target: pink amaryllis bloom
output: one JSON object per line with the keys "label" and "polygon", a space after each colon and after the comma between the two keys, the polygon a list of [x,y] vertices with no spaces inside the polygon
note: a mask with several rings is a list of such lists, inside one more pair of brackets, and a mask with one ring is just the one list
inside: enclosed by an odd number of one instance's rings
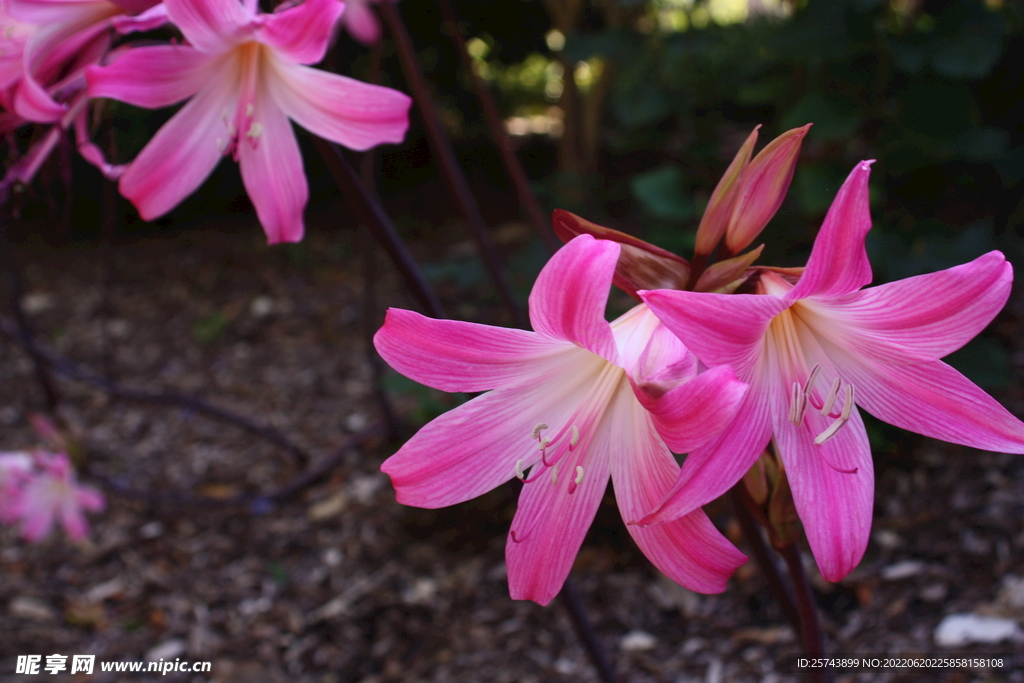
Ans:
{"label": "pink amaryllis bloom", "polygon": [[336,0],[310,0],[269,15],[256,12],[256,0],[168,0],[165,4],[169,19],[179,28],[189,44],[134,48],[125,52],[109,66],[88,69],[89,96],[113,98],[146,108],[162,107],[190,99],[156,134],[120,177],[120,191],[135,204],[143,218],[150,221],[172,209],[207,178],[223,155],[231,154],[239,163],[243,182],[271,243],[301,240],[304,228],[302,216],[309,194],[298,144],[289,118],[319,136],[357,150],[402,140],[408,125],[409,97],[392,89],[367,84],[304,66],[322,60],[343,5]]}
{"label": "pink amaryllis bloom", "polygon": [[0,452],[0,524],[11,524],[19,518],[25,484],[30,481],[33,468],[33,461],[30,455],[24,452]]}
{"label": "pink amaryllis bloom", "polygon": [[[540,273],[528,301],[533,332],[430,318],[408,311],[391,309],[374,342],[380,354],[399,372],[429,386],[452,392],[490,391],[431,421],[381,467],[391,477],[399,503],[432,509],[472,499],[518,476],[524,483],[506,549],[511,597],[547,604],[560,590],[611,478],[622,516],[632,520],[659,502],[680,469],[655,426],[659,425],[674,447],[691,448],[712,438],[731,418],[746,388],[727,367],[697,374],[696,358],[641,304],[609,324],[603,316],[621,245],[581,234],[556,253]],[[688,588],[703,592],[722,592],[730,575],[746,559],[715,528],[702,510],[696,509],[672,523],[651,528],[628,527],[638,546],[661,571]]]}
{"label": "pink amaryllis bloom", "polygon": [[859,563],[867,544],[872,516],[873,472],[868,439],[856,405],[891,424],[932,437],[987,450],[1024,454],[1024,424],[953,368],[938,360],[962,346],[984,328],[1004,305],[1011,289],[1012,269],[1000,252],[992,252],[961,266],[863,290],[873,277],[863,242],[871,224],[868,199],[869,162],[862,162],[850,174],[829,210],[805,268],[794,284],[777,273],[762,270],[756,294],[728,295],[661,290],[641,292],[641,296],[667,326],[709,367],[727,364],[751,387],[734,421],[715,441],[688,454],[676,484],[656,510],[638,522],[657,523],[684,515],[724,493],[744,475],[773,438],[788,476],[794,501],[822,575],[831,582],[841,579]]}
{"label": "pink amaryllis bloom", "polygon": [[22,523],[22,534],[25,539],[33,542],[41,540],[49,534],[55,520],[59,520],[65,531],[73,540],[84,540],[90,531],[83,511],[101,511],[105,505],[104,497],[94,488],[77,484],[75,473],[68,456],[62,453],[55,454],[37,450],[34,456],[38,470],[24,488],[19,513]]}

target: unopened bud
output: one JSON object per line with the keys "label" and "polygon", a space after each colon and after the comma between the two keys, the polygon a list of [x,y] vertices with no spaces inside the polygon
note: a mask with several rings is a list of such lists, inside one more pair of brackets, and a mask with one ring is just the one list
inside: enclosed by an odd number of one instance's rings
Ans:
{"label": "unopened bud", "polygon": [[737,254],[754,240],[761,232],[780,207],[791,183],[802,142],[811,124],[787,131],[767,145],[749,164],[744,171],[740,180],[740,189],[735,200],[725,238],[726,255]]}
{"label": "unopened bud", "polygon": [[737,153],[713,192],[706,208],[696,235],[695,254],[699,256],[707,256],[713,251],[727,230],[735,201],[742,186],[740,180],[743,172],[750,162],[751,155],[757,140],[760,125],[755,127]]}

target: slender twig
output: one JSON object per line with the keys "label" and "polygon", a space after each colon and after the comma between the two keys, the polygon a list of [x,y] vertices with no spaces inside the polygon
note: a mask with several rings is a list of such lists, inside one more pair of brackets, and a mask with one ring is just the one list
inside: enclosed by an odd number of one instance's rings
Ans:
{"label": "slender twig", "polygon": [[616,683],[617,678],[613,668],[607,657],[592,623],[589,618],[583,601],[570,577],[567,577],[559,594],[560,599],[569,614],[575,630],[596,669],[602,683]]}
{"label": "slender twig", "polygon": [[801,633],[801,619],[790,588],[786,584],[780,573],[772,552],[767,545],[750,510],[755,504],[741,481],[731,489],[730,494],[736,516],[745,537],[750,545],[758,564],[768,583],[769,589],[779,604],[780,608],[796,633]]}
{"label": "slender twig", "polygon": [[513,185],[521,208],[540,237],[551,251],[557,250],[559,242],[551,228],[550,219],[533,192],[523,166],[518,157],[512,140],[505,128],[495,100],[485,81],[476,71],[466,46],[466,41],[461,29],[459,18],[450,0],[437,0],[449,33],[459,54],[462,65],[471,81],[482,110],[492,140],[499,151],[507,173]]}
{"label": "slender twig", "polygon": [[260,424],[225,408],[211,404],[198,397],[173,391],[156,391],[127,387],[65,357],[39,342],[34,337],[26,336],[17,324],[6,316],[0,315],[0,332],[21,345],[27,352],[40,359],[55,372],[75,380],[83,382],[102,390],[116,398],[160,405],[176,406],[226,422],[259,436],[292,454],[302,464],[309,462],[309,456],[304,450],[273,427]]}
{"label": "slender twig", "polygon": [[[20,269],[8,229],[6,220],[0,219],[0,249],[3,253],[2,260],[7,273],[10,287],[10,307],[14,316],[13,329],[18,337],[27,340],[34,340],[34,335],[31,325],[22,305],[23,287]],[[48,412],[55,411],[60,402],[60,395],[55,381],[44,357],[35,348],[27,348],[33,363],[33,372],[42,391]]]}
{"label": "slender twig", "polygon": [[[281,502],[292,497],[323,479],[344,462],[347,453],[367,441],[384,435],[386,431],[384,423],[378,422],[349,437],[330,455],[295,476],[287,482],[264,493],[239,495],[227,498],[214,498],[177,492],[155,492],[126,485],[116,479],[91,471],[88,477],[98,482],[108,491],[129,499],[145,501],[150,504],[183,507],[221,508],[246,506],[256,513],[265,514],[273,504]],[[89,448],[94,455],[99,455],[95,448]],[[97,458],[89,458],[87,462],[93,462]]]}
{"label": "slender twig", "polygon": [[[816,608],[814,604],[812,589],[803,565],[799,549],[796,543],[790,543],[779,550],[787,565],[795,589],[801,624],[801,638],[806,654],[810,657],[822,656],[823,650],[822,636]],[[807,669],[806,683],[821,683],[824,679],[822,671],[818,669]]]}
{"label": "slender twig", "polygon": [[449,138],[439,120],[431,93],[424,77],[410,36],[396,4],[388,2],[378,4],[394,39],[402,66],[420,112],[431,148],[456,203],[469,224],[482,258],[500,295],[517,326],[522,327],[526,326],[526,318],[505,275],[497,249],[482,216],[479,206],[471,192],[465,176],[457,160]]}
{"label": "slender twig", "polygon": [[317,137],[314,140],[332,175],[361,222],[368,228],[396,266],[410,292],[429,315],[436,318],[446,317],[439,301],[385,212],[373,196],[362,183],[341,148],[335,144]]}

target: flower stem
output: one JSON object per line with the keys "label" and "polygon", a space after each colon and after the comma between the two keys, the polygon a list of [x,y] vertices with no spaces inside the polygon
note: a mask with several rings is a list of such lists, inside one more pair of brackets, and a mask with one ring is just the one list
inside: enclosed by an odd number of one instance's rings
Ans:
{"label": "flower stem", "polygon": [[582,599],[569,576],[567,577],[559,594],[561,600],[569,615],[575,629],[595,668],[602,683],[617,683],[617,678],[602,646],[593,625],[588,616]]}
{"label": "flower stem", "polygon": [[735,513],[744,535],[748,541],[758,564],[768,583],[770,592],[774,595],[784,615],[797,633],[801,632],[801,617],[790,589],[780,574],[772,553],[765,541],[751,511],[755,504],[741,480],[730,491]]}
{"label": "flower stem", "polygon": [[[810,657],[822,656],[823,652],[822,635],[816,609],[814,604],[812,590],[803,566],[799,549],[795,543],[790,543],[779,550],[787,565],[795,589],[799,611],[801,627],[800,632],[805,652]],[[824,679],[821,669],[807,669],[806,683],[821,683]]]}
{"label": "flower stem", "polygon": [[420,68],[411,37],[396,5],[391,2],[383,2],[378,4],[393,37],[402,66],[422,118],[427,137],[435,157],[457,205],[469,224],[482,258],[502,299],[517,327],[526,328],[527,320],[505,276],[497,249],[485,223],[478,204],[472,194],[465,176],[457,161],[452,145],[439,120],[429,88]]}
{"label": "flower stem", "polygon": [[550,251],[555,251],[559,246],[559,242],[551,228],[550,220],[531,189],[527,175],[516,153],[511,139],[504,127],[495,99],[484,81],[475,69],[466,47],[465,38],[460,27],[459,18],[450,0],[437,0],[449,34],[459,54],[460,60],[472,83],[492,139],[499,151],[507,173],[515,189],[521,208]]}

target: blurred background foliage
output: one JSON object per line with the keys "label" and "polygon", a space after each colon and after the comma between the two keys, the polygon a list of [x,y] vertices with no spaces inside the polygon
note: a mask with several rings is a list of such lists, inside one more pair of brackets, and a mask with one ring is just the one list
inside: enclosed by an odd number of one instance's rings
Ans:
{"label": "blurred background foliage", "polygon": [[[812,122],[787,200],[761,237],[766,246],[762,264],[802,265],[837,187],[859,159],[876,158],[871,185],[874,226],[869,245],[877,283],[950,267],[997,248],[1020,264],[1024,223],[1024,5],[1008,0],[487,0],[456,0],[474,69],[491,86],[534,188],[547,208],[566,208],[596,222],[635,234],[689,258],[695,230],[712,189],[752,127],[762,124],[760,146],[784,130]],[[523,298],[547,255],[538,239],[514,228],[521,215],[470,85],[434,0],[402,0],[399,6],[413,35],[422,65],[489,224],[497,229],[513,278]],[[481,319],[498,306],[485,272],[471,252],[415,116],[405,144],[378,151],[378,190],[389,213],[426,263],[427,272],[458,317]],[[161,229],[198,220],[212,212],[251,212],[234,164],[225,163],[198,193],[158,223]],[[1004,341],[991,335],[971,344],[952,361],[989,390],[1007,386],[1009,373]],[[111,148],[129,159],[169,113],[141,111],[109,103]],[[342,34],[326,66],[365,79],[372,78],[373,60],[367,50]],[[310,216],[340,200],[316,154],[304,139],[306,165],[313,193]],[[103,192],[75,192],[76,232],[87,235],[98,229]],[[408,91],[391,43],[384,41],[379,82]],[[122,201],[124,231],[148,230]],[[342,230],[354,229],[345,210],[329,212]],[[98,184],[96,175],[80,164],[75,172]]]}

